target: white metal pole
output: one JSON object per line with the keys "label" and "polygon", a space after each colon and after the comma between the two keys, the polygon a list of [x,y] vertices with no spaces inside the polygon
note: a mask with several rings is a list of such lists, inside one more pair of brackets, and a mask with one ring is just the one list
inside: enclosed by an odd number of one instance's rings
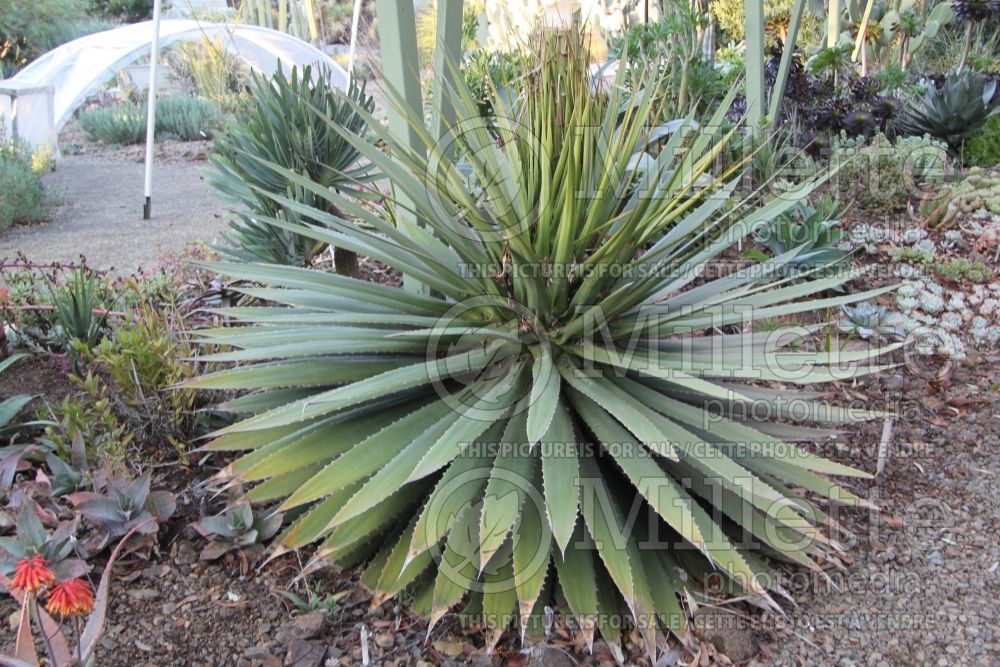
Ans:
{"label": "white metal pole", "polygon": [[147,101],[147,119],[144,194],[143,219],[147,220],[151,218],[152,167],[155,133],[155,119],[157,67],[160,54],[159,47],[159,31],[161,15],[161,0],[154,0],[153,17],[153,34],[150,57],[149,82]]}
{"label": "white metal pole", "polygon": [[357,42],[357,38],[360,14],[363,0],[355,0],[352,19],[351,37],[349,49],[349,55],[347,71],[348,88],[353,80],[353,73]]}

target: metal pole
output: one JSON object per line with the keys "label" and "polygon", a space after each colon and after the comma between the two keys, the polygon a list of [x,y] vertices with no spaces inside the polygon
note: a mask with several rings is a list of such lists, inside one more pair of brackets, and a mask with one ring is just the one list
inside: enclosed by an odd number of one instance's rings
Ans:
{"label": "metal pole", "polygon": [[351,38],[349,49],[349,55],[347,71],[348,79],[348,88],[353,80],[353,74],[357,43],[359,22],[362,4],[363,0],[355,0],[352,19]]}
{"label": "metal pole", "polygon": [[159,32],[161,13],[161,0],[154,0],[153,17],[153,34],[150,61],[150,76],[147,100],[147,122],[145,168],[143,219],[147,220],[151,218],[152,171],[152,164],[155,134],[156,75],[159,56]]}

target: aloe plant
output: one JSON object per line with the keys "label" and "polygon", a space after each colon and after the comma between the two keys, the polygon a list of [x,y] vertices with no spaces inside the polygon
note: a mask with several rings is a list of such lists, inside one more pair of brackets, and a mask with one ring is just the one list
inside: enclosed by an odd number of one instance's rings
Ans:
{"label": "aloe plant", "polygon": [[[789,400],[816,422],[847,422],[872,415],[815,402],[815,397],[747,382],[778,379],[790,386],[873,373],[876,350],[830,354],[798,328],[753,334],[750,321],[788,316],[873,298],[885,289],[828,298],[818,296],[854,276],[849,272],[797,284],[778,276],[799,254],[794,248],[746,272],[697,282],[701,269],[810,193],[814,182],[752,207],[727,207],[741,165],[713,175],[709,169],[735,133],[700,129],[689,119],[658,127],[654,85],[591,87],[580,45],[563,33],[547,38],[517,104],[496,100],[497,118],[481,121],[477,99],[460,79],[446,86],[460,121],[440,143],[412,113],[409,127],[427,148],[426,156],[360,109],[390,149],[390,156],[341,129],[340,134],[380,169],[425,225],[397,229],[393,203],[376,213],[308,178],[273,166],[275,174],[316,195],[314,208],[276,195],[276,202],[314,225],[270,217],[268,224],[373,257],[430,288],[425,294],[302,268],[227,262],[212,265],[221,274],[260,283],[243,291],[272,304],[219,309],[242,326],[196,332],[202,344],[227,346],[203,361],[235,365],[191,381],[193,387],[249,391],[225,405],[241,419],[217,432],[208,450],[244,452],[222,473],[255,485],[245,494],[250,502],[276,502],[290,522],[277,539],[277,553],[320,542],[315,562],[368,563],[362,581],[374,590],[376,603],[410,589],[414,608],[435,623],[463,600],[483,611],[493,641],[512,618],[523,630],[553,599],[563,600],[590,642],[597,631],[617,647],[617,613],[631,613],[652,654],[660,628],[683,632],[682,595],[715,575],[762,605],[774,605],[768,562],[738,543],[749,534],[778,558],[816,570],[815,558],[840,548],[817,527],[829,517],[792,487],[852,506],[867,503],[826,476],[867,477],[862,472],[817,456],[790,441],[825,437],[830,431],[784,425]],[[732,90],[704,128],[718,128],[737,93]]]}

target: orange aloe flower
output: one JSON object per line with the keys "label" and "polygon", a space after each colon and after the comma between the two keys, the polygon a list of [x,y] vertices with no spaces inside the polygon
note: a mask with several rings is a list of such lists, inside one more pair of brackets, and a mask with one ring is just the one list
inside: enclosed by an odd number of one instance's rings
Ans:
{"label": "orange aloe flower", "polygon": [[64,617],[89,614],[92,610],[94,605],[94,594],[89,582],[79,578],[73,578],[58,583],[51,589],[46,607],[50,613],[57,614]]}
{"label": "orange aloe flower", "polygon": [[37,555],[19,560],[16,565],[15,574],[11,583],[14,588],[32,593],[43,587],[53,585],[56,576],[47,568],[48,562],[42,556]]}

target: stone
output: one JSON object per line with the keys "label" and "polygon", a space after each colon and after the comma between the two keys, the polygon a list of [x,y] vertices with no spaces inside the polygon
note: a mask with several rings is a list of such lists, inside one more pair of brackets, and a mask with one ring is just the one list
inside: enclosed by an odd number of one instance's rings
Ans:
{"label": "stone", "polygon": [[194,563],[198,560],[198,554],[190,542],[182,541],[179,544],[175,561],[177,564],[184,565],[190,565]]}
{"label": "stone", "polygon": [[318,667],[323,663],[326,653],[326,648],[320,642],[301,639],[295,639],[290,644],[283,663],[284,667]]}
{"label": "stone", "polygon": [[154,600],[160,597],[159,591],[149,588],[143,588],[139,589],[128,590],[128,596],[134,599],[142,601],[147,600]]}
{"label": "stone", "polygon": [[316,637],[322,632],[326,625],[326,618],[325,613],[321,610],[315,610],[308,613],[296,617],[282,627],[279,633],[289,634],[289,638],[302,639],[311,639]]}
{"label": "stone", "polygon": [[243,657],[250,662],[251,665],[263,667],[282,667],[282,660],[272,654],[268,648],[264,646],[259,646],[249,649],[243,653]]}

